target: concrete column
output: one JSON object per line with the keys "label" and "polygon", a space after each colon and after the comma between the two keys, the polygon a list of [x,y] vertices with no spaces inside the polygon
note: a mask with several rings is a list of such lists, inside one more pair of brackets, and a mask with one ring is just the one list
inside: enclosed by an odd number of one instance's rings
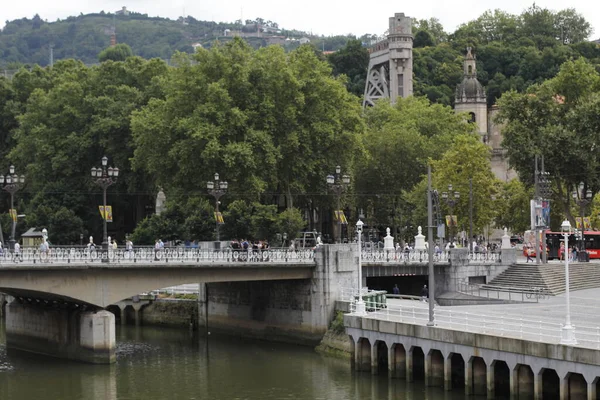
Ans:
{"label": "concrete column", "polygon": [[395,358],[394,363],[395,361],[395,377],[399,378],[406,379],[407,369],[407,360],[406,362],[407,357],[406,352],[403,346],[397,343],[394,349]]}
{"label": "concrete column", "polygon": [[144,306],[148,304],[149,304],[149,302],[146,302],[142,303],[134,303],[132,306],[135,312],[135,324],[136,326],[140,326],[141,324],[141,311],[143,307]]}
{"label": "concrete column", "polygon": [[357,343],[356,352],[357,358],[356,356],[355,369],[357,371],[371,371],[371,347],[368,340],[362,337]]}
{"label": "concrete column", "polygon": [[[208,291],[207,284],[203,283],[199,283],[198,304],[198,328],[202,328],[207,329],[208,319]],[[202,331],[201,329],[198,331]]]}
{"label": "concrete column", "polygon": [[426,386],[444,387],[444,358],[440,351],[435,350],[431,350],[428,354],[425,359],[425,382]]}
{"label": "concrete column", "polygon": [[407,350],[406,353],[406,381],[409,382],[413,382],[414,379],[413,374],[413,354],[411,350]]}
{"label": "concrete column", "polygon": [[474,395],[483,396],[487,395],[487,379],[486,381],[487,370],[485,362],[482,358],[475,357],[471,359],[472,369],[472,375],[473,383],[472,381],[473,393]]}
{"label": "concrete column", "polygon": [[6,347],[50,356],[99,364],[109,364],[116,362],[115,347],[115,318],[113,314],[104,310],[96,312],[82,312],[50,307],[12,302],[7,310],[6,321]]}
{"label": "concrete column", "polygon": [[518,392],[517,394],[518,398],[529,398],[533,397],[535,391],[533,386],[535,385],[533,376],[532,371],[528,366],[522,365],[517,365],[516,370],[518,381]]}
{"label": "concrete column", "polygon": [[596,382],[592,381],[587,383],[587,399],[590,400],[596,400],[597,398]]}
{"label": "concrete column", "polygon": [[510,398],[513,399],[518,399],[518,391],[519,387],[518,376],[518,367],[516,366],[512,369],[509,365],[509,369],[510,391]]}
{"label": "concrete column", "polygon": [[452,390],[452,379],[451,356],[444,358],[444,388],[447,392]]}
{"label": "concrete column", "polygon": [[424,368],[425,376],[424,378],[425,386],[433,386],[432,381],[432,365],[431,367],[432,361],[432,352],[429,352],[429,354],[425,354],[424,358]]}
{"label": "concrete column", "polygon": [[351,360],[350,358],[351,364],[351,369],[356,371],[356,367],[357,363],[356,364],[357,352],[357,344],[353,337],[349,335],[350,344],[350,348]]}
{"label": "concrete column", "polygon": [[543,394],[543,383],[542,381],[543,369],[538,372],[539,373],[534,373],[534,400],[542,400]]}
{"label": "concrete column", "polygon": [[568,377],[568,373],[563,377],[559,377],[560,379],[560,400],[569,400],[569,390]]}
{"label": "concrete column", "polygon": [[354,363],[354,370],[356,371],[360,371],[362,356],[361,340],[360,338],[355,342]]}
{"label": "concrete column", "polygon": [[493,362],[490,362],[487,366],[487,398],[490,399],[494,399],[495,397],[495,381],[494,370],[494,366]]}
{"label": "concrete column", "polygon": [[[392,346],[388,346],[387,352],[388,356],[388,378],[392,378],[396,377],[396,367],[395,352],[395,348]],[[391,386],[393,385],[388,385]]]}
{"label": "concrete column", "polygon": [[464,383],[465,387],[465,396],[469,396],[473,394],[473,374],[472,361],[468,360],[465,363],[464,371],[465,381]]}
{"label": "concrete column", "polygon": [[378,342],[376,341],[375,343],[371,345],[370,362],[370,366],[371,374],[373,375],[377,375],[378,373]]}

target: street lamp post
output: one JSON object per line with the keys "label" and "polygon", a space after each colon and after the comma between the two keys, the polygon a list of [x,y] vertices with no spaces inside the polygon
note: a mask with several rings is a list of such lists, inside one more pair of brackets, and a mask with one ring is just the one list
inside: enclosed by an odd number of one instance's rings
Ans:
{"label": "street lamp post", "polygon": [[356,224],[357,239],[358,253],[358,300],[357,300],[355,313],[359,315],[365,315],[366,311],[365,304],[362,298],[362,245],[361,241],[362,237],[362,231],[364,223],[359,219]]}
{"label": "street lamp post", "polygon": [[572,196],[576,204],[580,207],[581,229],[581,243],[580,250],[578,253],[579,261],[589,261],[585,248],[585,224],[584,219],[585,209],[587,205],[591,203],[593,196],[591,189],[583,190],[585,189],[585,185],[582,181],[579,186],[578,191],[577,189],[572,192]]}
{"label": "street lamp post", "polygon": [[561,344],[570,345],[574,345],[578,343],[575,337],[574,329],[571,324],[570,311],[570,302],[569,279],[569,270],[568,237],[571,232],[571,226],[569,220],[564,220],[561,226],[564,237],[565,247],[564,257],[565,261],[565,287],[566,309],[566,319],[565,324],[562,328],[562,333]]}
{"label": "street lamp post", "polygon": [[11,235],[9,241],[9,248],[13,251],[16,240],[16,231],[17,215],[11,213],[16,213],[16,210],[14,210],[14,194],[21,188],[25,181],[25,175],[18,176],[15,172],[15,168],[12,164],[9,168],[9,173],[5,176],[0,175],[0,185],[3,185],[2,189],[10,193],[10,203],[12,224]]}
{"label": "street lamp post", "polygon": [[[208,181],[207,184],[208,193],[214,197],[215,201],[215,209],[216,231],[216,242],[220,243],[220,229],[219,210],[220,198],[227,192],[228,186],[228,181],[220,181],[218,173],[214,173],[214,181]],[[220,247],[220,245],[216,245],[218,246],[217,251]]]}
{"label": "street lamp post", "polygon": [[450,243],[449,247],[452,248],[454,247],[453,240],[452,241],[453,212],[454,208],[458,201],[460,197],[460,193],[457,191],[453,191],[453,185],[449,183],[448,188],[448,192],[442,192],[442,197],[447,204],[449,208],[450,214],[449,235],[449,239]]}
{"label": "street lamp post", "polygon": [[[335,194],[337,198],[337,210],[339,214],[340,210],[340,200],[342,195],[349,185],[350,183],[350,176],[346,174],[341,175],[341,168],[338,164],[336,167],[335,175],[328,175],[326,178],[327,183],[331,189]],[[341,226],[341,215],[338,214],[337,218],[338,232],[338,243],[342,243]]]}
{"label": "street lamp post", "polygon": [[103,205],[104,209],[103,218],[103,230],[102,253],[101,262],[108,262],[108,245],[109,247],[107,231],[107,188],[116,183],[119,173],[119,169],[116,167],[107,167],[108,159],[105,155],[101,160],[101,168],[92,167],[91,171],[91,175],[95,183],[103,189]]}

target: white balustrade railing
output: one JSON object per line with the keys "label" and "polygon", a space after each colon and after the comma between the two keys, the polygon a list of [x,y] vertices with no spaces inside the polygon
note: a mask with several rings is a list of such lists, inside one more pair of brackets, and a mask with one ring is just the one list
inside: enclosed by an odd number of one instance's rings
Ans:
{"label": "white balustrade railing", "polygon": [[[389,250],[368,248],[364,248],[361,253],[363,262],[377,262],[400,263],[422,263],[429,262],[429,252],[426,250]],[[485,263],[496,263],[500,262],[500,253],[496,252],[472,252],[468,254],[468,262]],[[452,250],[433,252],[433,262],[449,262]]]}
{"label": "white balustrade railing", "polygon": [[294,264],[301,263],[314,263],[314,251],[309,249],[292,250],[276,248],[264,250],[242,250],[226,249],[213,251],[190,248],[176,247],[157,250],[151,247],[137,247],[132,250],[121,249],[113,250],[103,250],[99,248],[92,250],[80,247],[53,247],[48,251],[41,251],[36,248],[25,248],[17,255],[5,249],[0,257],[0,265],[24,263],[80,263],[101,262],[102,258],[107,258],[112,263],[131,263],[142,262],[146,263],[159,262],[187,262],[191,263],[206,262],[233,262],[286,263]]}
{"label": "white balustrade railing", "polygon": [[[436,306],[434,310],[434,321],[436,327],[460,331],[520,339],[537,342],[557,344],[561,342],[563,324],[553,319],[541,318],[530,318],[532,316],[460,311],[455,309]],[[429,319],[429,310],[425,304],[406,304],[401,305],[388,303],[375,304],[371,309],[367,309],[367,318],[372,318],[418,325],[426,325]],[[600,326],[590,326],[574,324],[577,341],[577,347],[600,349]],[[357,309],[353,300],[350,309],[352,313]]]}

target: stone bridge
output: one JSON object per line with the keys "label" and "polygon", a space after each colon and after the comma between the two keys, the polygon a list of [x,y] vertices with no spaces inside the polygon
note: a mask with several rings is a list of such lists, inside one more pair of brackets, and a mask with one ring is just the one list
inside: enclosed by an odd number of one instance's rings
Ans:
{"label": "stone bridge", "polygon": [[[60,357],[97,363],[110,363],[115,361],[115,316],[104,308],[129,297],[156,289],[188,283],[205,283],[198,299],[198,316],[208,322],[209,282],[215,289],[211,302],[211,321],[229,329],[248,329],[296,335],[312,342],[322,337],[334,315],[336,302],[341,299],[342,288],[358,287],[358,257],[356,244],[325,245],[315,250],[276,249],[259,251],[232,250],[212,251],[178,248],[155,251],[147,248],[134,251],[115,250],[104,253],[77,248],[53,248],[50,253],[41,253],[34,249],[27,249],[18,257],[6,252],[0,260],[0,291],[15,298],[6,307],[7,347]],[[466,276],[496,273],[509,258],[496,256],[469,255],[465,249],[456,249],[451,252],[435,255],[436,279],[445,283],[439,286],[451,289],[453,284]],[[363,287],[369,273],[387,273],[390,269],[417,268],[425,275],[428,255],[424,252],[397,253],[371,250],[363,252]]]}

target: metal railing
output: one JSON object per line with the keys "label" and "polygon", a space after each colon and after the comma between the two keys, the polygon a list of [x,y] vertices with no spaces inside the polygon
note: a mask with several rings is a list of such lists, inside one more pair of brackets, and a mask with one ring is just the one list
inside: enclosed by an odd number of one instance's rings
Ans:
{"label": "metal railing", "polygon": [[107,258],[112,263],[134,263],[173,262],[196,263],[202,262],[247,263],[288,263],[292,264],[305,263],[314,263],[314,251],[309,249],[291,250],[287,248],[274,248],[265,250],[239,249],[208,250],[179,247],[170,247],[157,250],[152,247],[137,247],[132,250],[122,248],[105,250],[88,248],[80,246],[68,246],[62,247],[54,246],[48,251],[42,251],[36,248],[24,248],[19,255],[5,250],[0,257],[0,265],[25,263],[90,263],[101,262],[102,258]]}
{"label": "metal railing", "polygon": [[[518,316],[502,314],[461,311],[455,309],[436,306],[434,310],[434,319],[436,327],[453,330],[520,339],[543,343],[560,344],[563,324],[543,318],[534,318],[524,315]],[[385,308],[377,306],[367,312],[366,318],[371,318],[417,325],[427,325],[429,316],[427,307],[421,303],[411,302],[405,305],[386,304]],[[576,347],[596,349],[600,349],[600,326],[575,325],[577,342]],[[352,301],[350,307],[351,314],[355,312],[356,308],[355,301]]]}
{"label": "metal railing", "polygon": [[508,287],[504,286],[484,284],[472,284],[465,281],[458,282],[458,292],[469,295],[491,299],[527,302],[537,302],[554,295],[549,291],[542,287],[536,287],[534,286],[527,288]]}
{"label": "metal railing", "polygon": [[[399,249],[390,250],[367,248],[363,248],[361,255],[363,262],[377,262],[400,263],[422,263],[429,262],[429,254],[427,250],[405,250]],[[499,263],[501,260],[501,254],[498,252],[493,252],[470,252],[467,257],[469,262],[484,263]],[[451,257],[452,250],[444,250],[433,253],[433,262],[449,262]]]}

